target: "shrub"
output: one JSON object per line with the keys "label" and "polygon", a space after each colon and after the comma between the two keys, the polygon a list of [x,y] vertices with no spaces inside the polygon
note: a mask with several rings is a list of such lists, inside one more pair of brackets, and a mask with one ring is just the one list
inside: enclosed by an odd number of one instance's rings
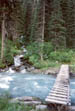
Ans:
{"label": "shrub", "polygon": [[13,64],[14,60],[13,55],[12,56],[11,52],[7,53],[5,55],[4,61],[8,64],[6,65],[10,65]]}
{"label": "shrub", "polygon": [[[60,50],[54,51],[54,48],[50,42],[44,42],[44,43],[42,46],[40,43],[34,42],[36,43],[33,43],[28,46],[27,47],[27,54],[25,54],[25,58],[28,59],[29,59],[30,63],[31,61],[35,67],[38,68],[53,67],[57,66],[57,64],[66,63],[70,63],[74,60],[75,56],[75,55],[74,51],[70,49]],[[41,61],[40,57],[41,47],[43,49],[42,54],[43,52],[43,61]]]}
{"label": "shrub", "polygon": [[3,63],[2,62],[0,59],[0,68],[2,69],[6,67],[7,66]]}
{"label": "shrub", "polygon": [[33,55],[29,57],[29,61],[33,63],[34,63],[38,62],[39,58],[37,55]]}
{"label": "shrub", "polygon": [[36,108],[33,106],[23,105],[25,104],[12,103],[10,102],[10,98],[3,96],[5,97],[0,97],[0,111],[30,111],[31,110]]}
{"label": "shrub", "polygon": [[47,60],[45,61],[39,61],[34,64],[35,67],[39,69],[47,68],[50,67],[55,67],[59,65],[57,63],[52,61]]}
{"label": "shrub", "polygon": [[72,61],[72,53],[74,52],[70,51],[69,52],[63,51],[58,51],[56,52],[51,52],[49,57],[50,57],[51,60],[62,62],[67,63]]}
{"label": "shrub", "polygon": [[11,51],[10,51],[13,56],[14,56],[20,53],[21,51],[18,49],[17,49],[16,45],[15,47],[11,47]]}
{"label": "shrub", "polygon": [[54,48],[50,42],[45,42],[44,45],[44,49],[43,47],[44,51],[43,56],[44,54],[44,59],[48,59],[50,54],[54,49]]}
{"label": "shrub", "polygon": [[[27,47],[28,54],[24,56],[27,57],[34,56],[34,59],[35,59],[37,59],[35,58],[40,59],[40,53],[42,47],[43,49],[43,55],[44,59],[48,59],[49,57],[50,52],[53,51],[53,47],[51,43],[49,42],[44,42],[44,44],[42,46],[40,43],[34,42],[36,43],[32,43],[28,46]],[[34,61],[36,60],[33,60],[33,62]]]}
{"label": "shrub", "polygon": [[31,43],[31,44],[27,46],[28,55],[31,56],[35,54],[39,56],[39,45],[36,41],[35,43]]}

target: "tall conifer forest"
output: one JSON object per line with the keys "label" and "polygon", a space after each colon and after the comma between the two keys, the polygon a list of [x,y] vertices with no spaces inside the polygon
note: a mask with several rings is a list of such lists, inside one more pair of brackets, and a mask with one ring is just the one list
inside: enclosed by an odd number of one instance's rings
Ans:
{"label": "tall conifer forest", "polygon": [[52,66],[56,66],[58,64],[66,63],[75,65],[74,64],[75,60],[75,0],[0,0],[0,67],[3,68],[12,64],[13,64],[13,57],[18,54],[21,53],[22,47],[24,47],[27,49],[28,53],[24,55],[24,60],[26,60],[31,64],[38,68],[48,67]]}

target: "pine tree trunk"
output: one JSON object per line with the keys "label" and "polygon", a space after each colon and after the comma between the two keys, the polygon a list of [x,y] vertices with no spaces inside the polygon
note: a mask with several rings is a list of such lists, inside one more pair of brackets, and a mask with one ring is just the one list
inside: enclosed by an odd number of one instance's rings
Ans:
{"label": "pine tree trunk", "polygon": [[2,40],[1,53],[1,61],[3,61],[4,55],[4,46],[5,34],[5,12],[3,12],[3,16],[2,25]]}
{"label": "pine tree trunk", "polygon": [[41,56],[40,54],[41,57],[42,62],[44,58],[43,57],[43,52],[44,40],[44,35],[45,31],[44,33],[45,29],[45,0],[43,2],[43,19],[42,32],[42,38],[41,43],[42,41],[41,51]]}

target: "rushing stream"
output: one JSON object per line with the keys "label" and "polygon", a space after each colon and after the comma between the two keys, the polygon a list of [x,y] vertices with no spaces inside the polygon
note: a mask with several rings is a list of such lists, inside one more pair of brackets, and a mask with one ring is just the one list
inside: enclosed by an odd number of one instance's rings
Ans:
{"label": "rushing stream", "polygon": [[13,97],[28,96],[33,96],[38,97],[42,99],[46,99],[45,98],[48,94],[49,93],[51,88],[52,88],[53,84],[54,84],[55,78],[51,76],[40,74],[36,75],[32,74],[25,74],[19,73],[9,74],[4,73],[0,74],[0,93],[2,93],[8,91]]}
{"label": "rushing stream", "polygon": [[[10,73],[0,73],[0,94],[2,94],[6,92],[8,92],[14,97],[30,96],[33,96],[38,97],[42,99],[45,99],[48,94],[50,91],[55,81],[55,77],[54,77],[50,75],[36,74],[37,75],[33,74],[29,74],[25,73],[26,74],[20,73],[12,73],[14,74]],[[71,100],[72,104],[75,104],[75,78],[71,79],[70,85],[71,87]]]}

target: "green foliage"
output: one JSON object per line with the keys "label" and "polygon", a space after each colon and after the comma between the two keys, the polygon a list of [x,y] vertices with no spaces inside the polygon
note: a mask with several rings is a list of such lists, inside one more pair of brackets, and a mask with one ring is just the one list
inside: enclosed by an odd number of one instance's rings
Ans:
{"label": "green foliage", "polygon": [[[40,5],[39,1],[40,2],[39,0],[36,5],[35,3],[36,7],[32,9],[34,10],[33,11],[31,19],[31,27],[30,25],[31,29],[30,36],[30,40],[31,42],[35,40],[36,38],[35,39],[37,32],[38,24],[39,20],[38,22],[39,17],[38,13],[39,14]],[[34,7],[34,6],[33,5],[33,7]]]}
{"label": "green foliage", "polygon": [[60,65],[61,64],[57,64],[56,62],[48,60],[44,60],[46,61],[39,61],[35,63],[34,64],[35,67],[41,69],[45,69],[46,67],[46,69],[50,67],[56,67]]}
{"label": "green foliage", "polygon": [[30,56],[34,55],[38,55],[39,57],[39,49],[40,47],[38,43],[36,41],[35,43],[31,43],[31,44],[27,46],[28,55]]}
{"label": "green foliage", "polygon": [[9,101],[7,97],[0,97],[0,110],[3,111],[4,108],[8,106],[8,103]]}
{"label": "green foliage", "polygon": [[[20,51],[15,44],[16,43],[11,42],[13,41],[7,40],[5,43],[4,55],[4,59],[3,64],[0,59],[0,68],[4,68],[6,65],[10,65],[13,64],[14,59],[13,61],[14,54],[15,55],[17,54],[20,53]],[[1,51],[1,39],[0,41],[0,53]],[[1,56],[1,52],[0,54]]]}
{"label": "green foliage", "polygon": [[3,63],[2,62],[0,59],[0,68],[2,68],[2,69],[6,67],[7,66]]}
{"label": "green foliage", "polygon": [[[50,42],[44,42],[44,45],[43,46],[41,46],[41,44],[36,42],[35,43],[33,43],[28,46],[27,46],[27,51],[28,51],[27,55],[25,55],[25,58],[30,57],[30,61],[33,61],[33,62],[38,60],[40,60],[40,49],[41,49],[41,47],[43,47],[43,57],[44,57],[44,59],[47,59],[50,53],[51,52],[53,51],[53,47],[52,44]],[[35,59],[35,60],[32,60]],[[31,56],[31,57],[30,56]]]}
{"label": "green foliage", "polygon": [[13,56],[19,53],[20,53],[20,52],[16,46],[12,41],[8,40],[6,42],[6,47],[4,53],[5,51],[4,57],[4,61],[9,65],[13,64]]}
{"label": "green foliage", "polygon": [[66,63],[70,63],[72,61],[72,57],[73,51],[67,51],[69,52],[65,51],[57,51],[55,52],[51,52],[50,55],[50,59],[56,61],[63,63],[63,62]]}
{"label": "green foliage", "polygon": [[44,48],[43,56],[44,54],[44,59],[48,59],[49,58],[49,54],[54,50],[54,48],[50,42],[45,42],[44,45],[43,50]]}
{"label": "green foliage", "polygon": [[14,56],[20,53],[22,51],[19,49],[15,46],[16,47],[11,47],[11,54]]}
{"label": "green foliage", "polygon": [[45,60],[41,61],[40,56],[40,51],[41,45],[37,43],[33,43],[28,46],[27,47],[27,52],[29,52],[25,55],[25,59],[28,59],[30,63],[31,62],[36,68],[43,68],[54,67],[59,65],[63,63],[72,63],[74,60],[75,56],[75,52],[73,50],[69,49],[60,50],[54,51],[54,48],[50,42],[45,42],[43,46],[43,55],[44,59]]}
{"label": "green foliage", "polygon": [[39,59],[38,55],[33,55],[29,57],[29,61],[33,63],[36,63]]}
{"label": "green foliage", "polygon": [[5,97],[0,97],[0,111],[29,111],[33,109],[34,109],[34,107],[25,105],[23,104],[14,103],[10,103],[10,98],[9,98],[6,96],[7,97],[3,96]]}
{"label": "green foliage", "polygon": [[10,47],[6,48],[5,47],[4,56],[4,62],[8,64],[9,66],[9,64],[13,64],[13,55],[12,55]]}
{"label": "green foliage", "polygon": [[54,0],[53,3],[53,10],[50,18],[49,27],[49,36],[51,41],[55,48],[55,51],[57,49],[66,48],[66,31],[65,22],[63,18],[62,11],[60,4],[60,0]]}

